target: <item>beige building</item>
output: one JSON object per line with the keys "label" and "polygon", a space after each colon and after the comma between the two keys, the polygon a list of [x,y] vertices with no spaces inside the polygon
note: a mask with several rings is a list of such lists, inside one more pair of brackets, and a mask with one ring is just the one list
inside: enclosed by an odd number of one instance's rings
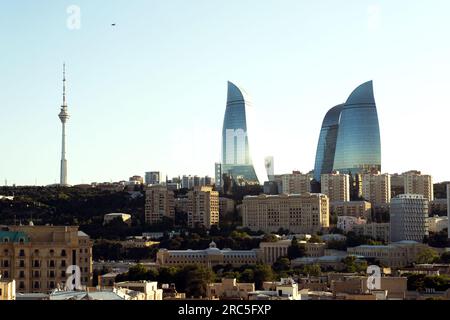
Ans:
{"label": "beige building", "polygon": [[146,191],[145,214],[145,219],[146,223],[151,224],[157,224],[163,221],[163,216],[174,220],[175,214],[175,207],[174,192],[167,189],[167,187],[158,185],[154,186],[149,186]]}
{"label": "beige building", "polygon": [[112,222],[116,220],[120,220],[130,226],[131,226],[132,221],[132,217],[130,214],[120,213],[109,213],[111,214],[106,214],[104,217],[104,225],[110,224]]}
{"label": "beige building", "polygon": [[300,195],[284,195],[270,196],[265,195],[255,196],[248,196],[244,198],[242,206],[243,226],[253,231],[276,232],[281,228],[289,230],[294,233],[314,234],[329,226],[329,207],[328,196],[321,194],[313,194],[308,193]]}
{"label": "beige building", "polygon": [[370,202],[373,206],[382,207],[386,207],[390,203],[391,197],[391,176],[388,174],[379,174],[381,173],[374,174],[372,173],[362,174],[362,197],[366,200]]}
{"label": "beige building", "polygon": [[128,281],[126,282],[120,282],[114,284],[114,288],[119,289],[125,289],[137,292],[144,293],[144,300],[163,300],[163,290],[158,288],[158,282],[142,281]]}
{"label": "beige building", "polygon": [[364,245],[347,249],[347,253],[351,255],[360,256],[366,258],[372,258],[378,260],[382,264],[389,267],[404,267],[410,264],[417,262],[418,255],[428,246],[424,244],[412,241],[402,241],[400,242],[392,243],[388,245],[377,245],[379,246]]}
{"label": "beige building", "polygon": [[92,242],[88,235],[78,230],[78,227],[36,226],[11,226],[0,229],[0,273],[3,280],[16,280],[16,288],[18,293],[46,293],[58,287],[64,287],[68,278],[66,272],[69,266],[74,265],[80,267],[82,287],[91,285],[93,272],[92,267]]}
{"label": "beige building", "polygon": [[350,176],[347,174],[341,174],[338,172],[328,174],[322,174],[321,179],[321,192],[329,197],[330,202],[339,201],[350,201]]}
{"label": "beige building", "polygon": [[209,186],[204,186],[200,187],[196,187],[188,193],[189,204],[188,202],[188,226],[191,228],[202,227],[211,228],[211,226],[219,224],[219,194],[217,191],[213,191],[213,188]]}
{"label": "beige building", "polygon": [[248,300],[248,293],[255,291],[255,283],[238,283],[236,279],[227,279],[223,278],[221,283],[214,283],[208,284],[207,289],[207,299],[232,300]]}
{"label": "beige building", "polygon": [[16,287],[15,280],[13,280],[3,281],[0,276],[0,301],[5,300],[16,300]]}
{"label": "beige building", "polygon": [[389,243],[390,241],[390,223],[369,223],[367,224],[357,225],[353,227],[353,232],[357,233],[356,234],[365,236],[369,237],[373,239],[382,241],[385,243]]}
{"label": "beige building", "polygon": [[302,194],[311,192],[311,182],[313,178],[312,174],[303,174],[299,172],[294,172],[291,174],[286,174],[281,176],[282,194]]}
{"label": "beige building", "polygon": [[403,173],[404,181],[404,194],[419,194],[424,196],[426,200],[430,201],[434,200],[434,188],[432,178],[430,175],[424,175],[419,171],[411,171]]}
{"label": "beige building", "polygon": [[345,216],[360,217],[365,219],[370,220],[371,216],[371,212],[372,206],[370,202],[364,201],[347,201],[345,202],[341,201],[330,202],[330,213],[336,214],[339,216]]}
{"label": "beige building", "polygon": [[368,278],[359,276],[350,276],[343,279],[332,281],[331,288],[334,297],[339,297],[348,300],[379,300],[372,297],[373,292],[386,291],[385,299],[390,299],[401,300],[405,299],[407,291],[407,277],[381,277],[380,282],[380,287],[375,290],[369,290],[367,283]]}

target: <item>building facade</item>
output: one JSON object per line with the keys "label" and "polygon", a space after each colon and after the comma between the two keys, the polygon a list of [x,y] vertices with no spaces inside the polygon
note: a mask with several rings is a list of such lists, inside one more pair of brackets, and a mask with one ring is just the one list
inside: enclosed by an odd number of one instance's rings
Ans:
{"label": "building facade", "polygon": [[245,91],[228,81],[228,95],[222,135],[222,174],[228,174],[236,182],[244,184],[259,184],[258,178],[254,169],[250,153],[247,125],[248,108],[252,106]]}
{"label": "building facade", "polygon": [[423,241],[424,237],[429,235],[427,222],[428,214],[428,202],[423,195],[415,195],[407,194],[405,195],[400,195],[392,199],[390,213],[390,237],[391,241],[396,242],[406,240],[421,242]]}
{"label": "building facade", "polygon": [[255,291],[255,283],[240,283],[235,279],[229,279],[223,278],[220,283],[212,283],[208,284],[207,289],[207,299],[232,300],[248,300],[248,296],[249,292]]}
{"label": "building facade", "polygon": [[219,224],[219,194],[217,191],[213,191],[213,188],[204,186],[205,187],[196,187],[188,193],[188,225],[190,228],[205,227],[209,229],[211,226]]}
{"label": "building facade", "polygon": [[366,223],[368,224],[355,225],[353,228],[353,232],[357,233],[356,234],[369,237],[375,240],[379,240],[384,242],[385,243],[389,243],[390,241],[390,224],[388,223]]}
{"label": "building facade", "polygon": [[338,219],[337,224],[337,228],[343,230],[344,232],[348,232],[353,231],[354,227],[365,224],[368,222],[366,220],[359,217],[347,216],[339,216]]}
{"label": "building facade", "polygon": [[423,195],[428,202],[434,200],[434,189],[432,177],[429,175],[424,175],[419,171],[411,171],[403,173],[404,181],[404,190],[405,194],[416,194]]}
{"label": "building facade", "polygon": [[145,212],[145,219],[146,223],[151,224],[157,224],[162,222],[164,217],[174,219],[175,215],[175,207],[174,192],[169,190],[166,187],[159,185],[148,187],[146,191]]}
{"label": "building facade", "polygon": [[269,196],[265,195],[255,196],[248,196],[244,198],[242,206],[243,222],[243,226],[255,231],[276,232],[281,228],[289,230],[295,233],[310,233],[314,234],[323,229],[329,227],[329,205],[328,196],[321,194],[311,194],[307,193],[300,195],[289,195]]}
{"label": "building facade", "polygon": [[312,174],[303,174],[299,172],[294,172],[291,174],[281,175],[282,185],[282,193],[287,194],[298,194],[311,193],[311,182],[313,178]]}
{"label": "building facade", "polygon": [[386,207],[389,205],[391,198],[391,188],[390,175],[388,174],[372,173],[362,174],[362,196],[365,200],[370,202],[373,206],[380,207]]}
{"label": "building facade", "polygon": [[372,207],[370,202],[364,201],[335,201],[330,203],[330,213],[336,214],[339,216],[345,216],[360,217],[369,220],[371,219],[371,215]]}
{"label": "building facade", "polygon": [[350,175],[337,172],[327,174],[323,174],[321,178],[321,192],[329,197],[330,202],[339,201],[343,201],[345,202],[350,201]]}
{"label": "building facade", "polygon": [[154,172],[146,172],[145,175],[145,184],[148,185],[159,185],[161,182],[162,184],[161,177],[161,173],[156,171],[152,171]]}
{"label": "building facade", "polygon": [[76,227],[36,226],[9,226],[0,230],[0,272],[3,280],[16,280],[16,288],[18,293],[46,293],[58,287],[64,287],[69,276],[66,272],[69,266],[79,266],[81,286],[91,286],[93,273],[92,266],[92,242],[88,236]]}
{"label": "building facade", "polygon": [[16,287],[15,280],[13,280],[3,281],[0,276],[0,301],[9,300],[16,300]]}

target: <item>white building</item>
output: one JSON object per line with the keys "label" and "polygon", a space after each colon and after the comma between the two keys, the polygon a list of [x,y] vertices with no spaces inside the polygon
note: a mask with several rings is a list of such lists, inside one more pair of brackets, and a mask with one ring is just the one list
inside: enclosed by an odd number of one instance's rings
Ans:
{"label": "white building", "polygon": [[445,229],[448,228],[448,217],[447,217],[433,216],[435,217],[431,217],[427,218],[429,232],[437,233],[441,232]]}
{"label": "white building", "polygon": [[140,281],[134,282],[130,281],[126,282],[115,283],[115,288],[122,289],[126,289],[142,293],[146,296],[144,300],[163,300],[163,290],[158,288],[158,282]]}
{"label": "white building", "polygon": [[132,217],[130,214],[122,213],[109,213],[111,214],[106,214],[104,217],[104,225],[106,225],[118,219],[125,223],[129,225],[131,225],[132,219],[131,221]]}
{"label": "white building", "polygon": [[291,278],[281,279],[281,282],[265,282],[263,285],[264,290],[261,290],[248,293],[249,300],[301,300],[301,296],[298,288],[298,284]]}
{"label": "white building", "polygon": [[368,221],[359,217],[347,216],[338,216],[337,228],[343,230],[344,232],[348,232],[353,231],[353,230],[356,225],[360,225],[368,223],[366,222]]}
{"label": "white building", "polygon": [[407,240],[421,242],[423,241],[424,237],[429,235],[427,222],[428,214],[428,202],[423,195],[404,194],[406,195],[400,195],[392,199],[391,203],[390,222],[390,242],[397,242]]}

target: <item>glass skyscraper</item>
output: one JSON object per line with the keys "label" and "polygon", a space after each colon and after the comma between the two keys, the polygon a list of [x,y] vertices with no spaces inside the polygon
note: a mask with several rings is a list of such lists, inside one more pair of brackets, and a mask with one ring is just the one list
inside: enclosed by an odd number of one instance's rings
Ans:
{"label": "glass skyscraper", "polygon": [[360,173],[374,169],[381,172],[381,147],[379,123],[373,89],[373,82],[369,81],[358,87],[349,97],[341,113],[336,148],[333,170],[355,174]]}
{"label": "glass skyscraper", "polygon": [[345,173],[357,174],[375,169],[381,172],[381,146],[379,125],[377,112],[373,89],[373,82],[369,81],[358,87],[350,96],[345,104],[336,106],[327,113],[323,122],[318,145],[316,156],[314,175],[315,180],[320,182],[321,174],[331,173],[333,171],[339,171]]}
{"label": "glass skyscraper", "polygon": [[228,81],[228,96],[222,135],[222,173],[227,174],[232,177],[235,181],[247,184],[258,184],[259,182],[252,163],[249,148],[247,126],[247,107],[251,106],[248,96],[245,91]]}
{"label": "glass skyscraper", "polygon": [[314,179],[319,182],[321,181],[321,174],[331,173],[333,170],[337,139],[341,112],[344,106],[343,104],[342,104],[335,107],[328,111],[324,119],[319,137],[319,141],[317,149],[314,173]]}

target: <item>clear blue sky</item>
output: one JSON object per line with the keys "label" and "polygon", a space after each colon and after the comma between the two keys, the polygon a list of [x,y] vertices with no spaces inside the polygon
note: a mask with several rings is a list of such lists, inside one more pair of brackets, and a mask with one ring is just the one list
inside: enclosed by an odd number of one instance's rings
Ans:
{"label": "clear blue sky", "polygon": [[[220,160],[220,142],[226,99],[226,81],[230,80],[246,89],[253,98],[255,127],[249,134],[253,142],[250,146],[254,162],[261,165],[268,154],[275,157],[276,173],[313,170],[317,141],[323,117],[328,109],[345,101],[353,89],[367,80],[373,80],[382,133],[382,171],[392,173],[416,169],[434,175],[436,181],[450,180],[448,143],[450,111],[450,19],[450,2],[446,0],[412,1],[321,0],[317,1],[289,0],[132,0],[81,0],[65,1],[43,0],[4,1],[0,2],[0,37],[1,41],[0,78],[0,173],[1,185],[7,178],[9,184],[49,184],[59,181],[60,138],[61,126],[57,116],[61,102],[61,71],[63,62],[67,62],[69,111],[72,116],[68,123],[69,182],[73,184],[126,179],[135,174],[143,175],[145,171],[160,170],[172,176],[183,174],[214,175],[214,162]],[[67,7],[73,3],[81,7],[81,30],[67,29]]]}

